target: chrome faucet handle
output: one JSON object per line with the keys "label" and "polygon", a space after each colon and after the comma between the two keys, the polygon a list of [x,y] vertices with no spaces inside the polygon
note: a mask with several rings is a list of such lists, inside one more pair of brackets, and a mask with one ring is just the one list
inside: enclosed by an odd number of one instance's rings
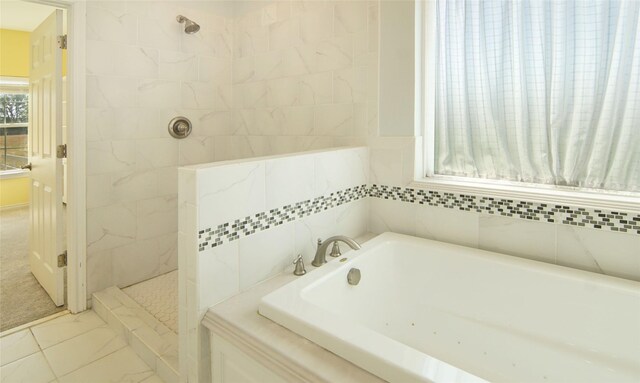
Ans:
{"label": "chrome faucet handle", "polygon": [[342,255],[339,245],[339,244],[336,240],[334,243],[333,241],[332,249],[329,255],[332,257],[338,257]]}
{"label": "chrome faucet handle", "polygon": [[306,271],[303,258],[301,254],[299,254],[293,262],[295,266],[294,273],[294,275],[299,276],[306,274]]}

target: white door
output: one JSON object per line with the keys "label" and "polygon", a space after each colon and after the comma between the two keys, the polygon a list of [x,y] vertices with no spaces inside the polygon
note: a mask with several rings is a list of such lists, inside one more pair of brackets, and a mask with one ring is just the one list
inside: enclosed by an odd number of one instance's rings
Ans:
{"label": "white door", "polygon": [[58,267],[57,257],[63,252],[63,239],[64,231],[63,224],[62,187],[62,160],[56,157],[56,148],[62,141],[62,50],[58,47],[57,37],[62,35],[62,10],[55,10],[31,35],[29,122],[29,157],[31,168],[30,225],[29,258],[31,271],[58,307],[64,304],[64,269]]}

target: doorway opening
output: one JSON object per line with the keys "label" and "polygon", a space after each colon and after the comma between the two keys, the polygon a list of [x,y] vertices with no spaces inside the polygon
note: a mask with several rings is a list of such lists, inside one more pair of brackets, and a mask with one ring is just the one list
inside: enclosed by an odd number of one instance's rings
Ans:
{"label": "doorway opening", "polygon": [[67,301],[65,249],[66,245],[66,159],[63,152],[67,134],[68,94],[66,87],[66,9],[23,1],[2,2],[2,15],[0,19],[0,153],[0,333],[65,310]]}

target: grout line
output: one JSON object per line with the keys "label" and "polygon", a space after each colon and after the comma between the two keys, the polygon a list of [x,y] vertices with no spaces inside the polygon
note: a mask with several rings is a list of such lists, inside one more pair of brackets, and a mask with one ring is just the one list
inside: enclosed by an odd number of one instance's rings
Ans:
{"label": "grout line", "polygon": [[43,354],[42,355],[44,359],[47,364],[47,365],[52,373],[56,378],[55,380],[57,380],[59,378],[54,369],[52,364],[48,359],[42,350],[39,352]]}
{"label": "grout line", "polygon": [[105,322],[101,325],[99,325],[77,334],[70,338],[65,339],[57,342],[45,348],[42,348],[39,343],[37,338],[34,336],[35,339],[42,351],[50,349],[50,348],[58,345],[65,342],[76,338],[89,332],[99,328],[110,328],[108,324],[92,309],[90,309],[76,315],[79,315],[91,311],[103,322]]}
{"label": "grout line", "polygon": [[[79,367],[60,376],[56,375],[55,371],[52,369],[53,372],[57,379],[60,379],[69,375],[81,369],[99,361],[113,354],[122,350],[127,347],[130,347],[126,343],[123,347],[119,348],[116,350],[97,359]],[[48,359],[46,357],[46,353],[44,358],[48,361],[46,362],[49,363]],[[115,335],[119,336],[118,334]]]}
{"label": "grout line", "polygon": [[71,314],[69,310],[67,309],[56,313],[52,314],[43,318],[38,319],[33,321],[4,331],[0,333],[0,338],[4,337],[23,330],[29,328],[29,329],[35,326],[46,322],[67,314]]}

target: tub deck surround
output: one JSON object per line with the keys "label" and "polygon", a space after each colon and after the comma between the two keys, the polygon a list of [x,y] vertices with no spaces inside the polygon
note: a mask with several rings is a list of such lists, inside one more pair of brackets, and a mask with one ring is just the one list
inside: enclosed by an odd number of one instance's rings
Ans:
{"label": "tub deck surround", "polygon": [[253,287],[253,288],[209,309],[202,322],[208,331],[219,335],[244,352],[290,381],[303,382],[380,383],[384,381],[346,360],[291,331],[258,314],[257,310],[260,299],[264,296],[298,278],[288,270],[278,275]]}
{"label": "tub deck surround", "polygon": [[[640,283],[480,250],[392,233],[385,233],[365,243],[361,251],[348,253],[346,263],[336,259],[264,297],[260,304],[260,313],[388,381],[397,382],[509,381],[582,382],[638,382],[640,374]],[[357,286],[347,285],[346,274],[353,266],[361,270],[362,279]]]}

